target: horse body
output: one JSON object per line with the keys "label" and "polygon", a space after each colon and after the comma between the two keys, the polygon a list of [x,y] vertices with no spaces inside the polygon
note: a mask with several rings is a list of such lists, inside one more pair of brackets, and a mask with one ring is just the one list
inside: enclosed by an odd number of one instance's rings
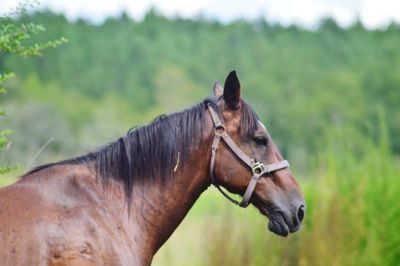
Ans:
{"label": "horse body", "polygon": [[162,184],[143,185],[145,188],[135,187],[131,201],[130,211],[128,211],[124,190],[120,183],[112,181],[105,185],[99,184],[93,169],[93,165],[55,165],[26,176],[11,186],[0,189],[0,246],[6,247],[0,250],[1,265],[149,265],[155,253],[174,231],[199,196],[209,185],[206,172],[207,156],[201,160],[192,160],[190,168],[194,171],[190,174],[180,174],[174,179]]}
{"label": "horse body", "polygon": [[[211,183],[210,177],[232,193],[244,195],[251,176],[248,169],[224,144],[220,144],[217,156],[213,157],[212,170],[210,174],[211,153],[214,133],[213,120],[207,110],[210,103],[224,121],[226,130],[244,153],[252,155],[256,160],[271,163],[282,161],[282,157],[264,127],[260,126],[255,113],[240,97],[237,77],[232,71],[225,82],[224,101],[217,94],[219,100],[205,101],[191,109],[159,119],[147,126],[131,131],[125,136],[95,153],[69,160],[38,167],[27,174],[14,184],[0,189],[0,265],[150,265],[153,256],[175,230],[200,195]],[[257,180],[253,195],[247,199],[270,219],[270,230],[283,236],[298,230],[303,216],[304,201],[298,186],[290,170],[284,169],[278,172],[264,172],[270,176]]]}

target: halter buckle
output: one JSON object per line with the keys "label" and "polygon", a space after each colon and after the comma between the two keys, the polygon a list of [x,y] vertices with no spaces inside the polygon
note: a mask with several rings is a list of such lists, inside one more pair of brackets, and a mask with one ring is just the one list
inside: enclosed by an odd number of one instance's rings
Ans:
{"label": "halter buckle", "polygon": [[255,162],[251,169],[252,169],[253,174],[258,175],[259,175],[264,172],[265,168],[264,164],[260,162]]}

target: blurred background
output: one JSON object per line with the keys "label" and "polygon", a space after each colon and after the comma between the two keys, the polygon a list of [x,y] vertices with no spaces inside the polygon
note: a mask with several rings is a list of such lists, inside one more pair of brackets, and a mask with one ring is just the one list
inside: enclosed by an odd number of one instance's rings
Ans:
{"label": "blurred background", "polygon": [[[12,18],[17,25],[32,23],[43,25],[47,31],[29,37],[27,45],[65,37],[69,41],[53,49],[46,49],[41,57],[29,58],[11,55],[0,51],[0,72],[13,72],[17,75],[5,84],[8,93],[0,98],[1,108],[7,111],[7,116],[1,118],[0,129],[13,129],[7,147],[0,155],[0,163],[17,167],[0,177],[0,185],[7,185],[28,169],[39,164],[76,156],[97,148],[124,134],[133,126],[147,123],[160,114],[174,112],[199,102],[211,93],[213,80],[223,81],[230,70],[237,70],[243,89],[243,96],[255,109],[292,167],[306,196],[307,208],[305,223],[301,231],[287,238],[279,238],[266,229],[267,220],[253,208],[242,210],[232,205],[211,187],[206,191],[171,238],[155,257],[153,265],[399,265],[400,261],[400,37],[400,2],[364,0],[344,1],[323,0],[239,1],[88,1],[62,1],[48,0],[32,5]],[[1,0],[0,12],[4,14],[15,8],[16,1]]]}

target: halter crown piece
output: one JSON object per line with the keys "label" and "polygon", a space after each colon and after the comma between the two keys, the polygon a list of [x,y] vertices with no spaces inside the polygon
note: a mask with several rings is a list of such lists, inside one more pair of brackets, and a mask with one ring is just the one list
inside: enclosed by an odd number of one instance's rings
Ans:
{"label": "halter crown piece", "polygon": [[[287,160],[280,161],[276,163],[268,164],[266,165],[251,158],[245,153],[239,147],[228,134],[217,113],[209,104],[208,109],[212,118],[214,125],[214,138],[212,144],[210,167],[210,172],[211,180],[214,186],[229,200],[233,203],[241,207],[245,208],[249,205],[251,197],[258,181],[261,176],[283,169],[288,168],[289,164]],[[216,182],[214,174],[215,159],[218,148],[221,138],[227,145],[235,155],[247,165],[252,171],[252,176],[245,192],[241,201],[240,202],[232,198],[221,189],[220,185]]]}

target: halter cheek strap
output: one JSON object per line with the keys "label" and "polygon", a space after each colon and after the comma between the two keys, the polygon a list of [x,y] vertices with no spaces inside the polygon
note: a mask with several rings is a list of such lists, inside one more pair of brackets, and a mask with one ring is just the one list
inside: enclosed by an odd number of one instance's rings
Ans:
{"label": "halter cheek strap", "polygon": [[[260,177],[266,174],[272,173],[279,170],[284,169],[289,167],[289,164],[287,160],[279,161],[279,162],[266,165],[251,158],[247,154],[242,151],[228,134],[219,117],[215,110],[208,104],[208,108],[211,115],[214,126],[214,138],[212,144],[211,152],[210,171],[211,180],[214,186],[229,200],[233,203],[241,207],[245,208],[249,205],[251,197],[255,189],[257,183]],[[248,166],[249,166],[252,171],[252,176],[245,192],[241,201],[240,202],[232,198],[225,192],[221,189],[220,185],[216,182],[214,174],[215,160],[217,150],[221,139],[222,139],[236,156]]]}

